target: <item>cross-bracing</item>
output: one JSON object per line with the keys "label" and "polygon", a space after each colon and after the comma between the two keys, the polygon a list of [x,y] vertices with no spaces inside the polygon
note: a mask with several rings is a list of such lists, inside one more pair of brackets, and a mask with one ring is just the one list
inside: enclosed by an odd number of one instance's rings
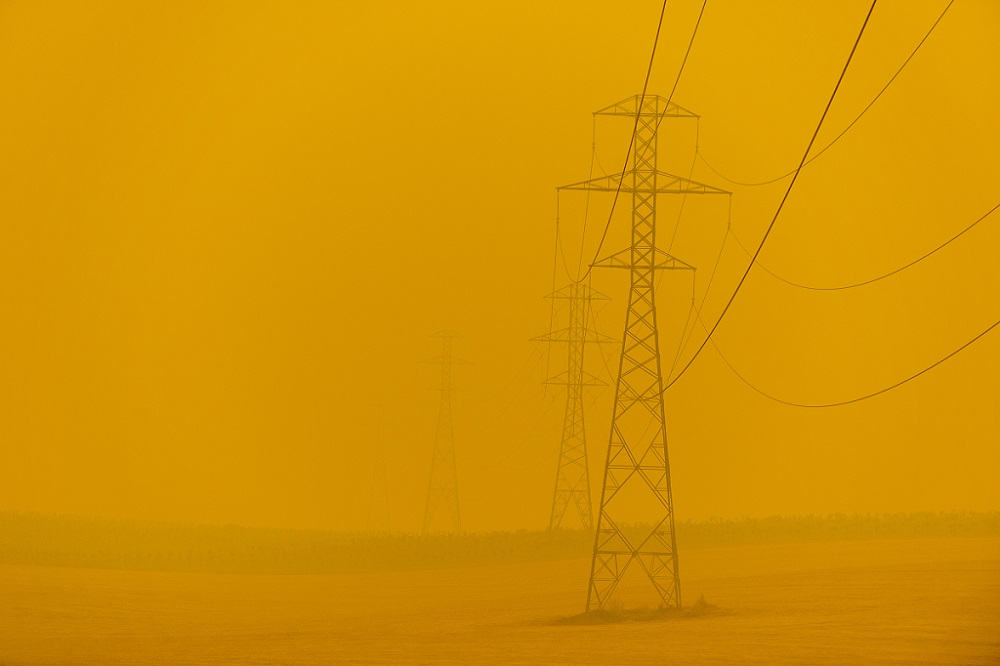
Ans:
{"label": "cross-bracing", "polygon": [[694,270],[691,266],[656,248],[656,201],[658,194],[730,194],[723,190],[657,170],[657,134],[662,118],[698,118],[695,114],[659,96],[636,96],[598,111],[595,115],[625,116],[635,120],[631,168],[621,173],[566,186],[560,189],[632,193],[631,242],[628,248],[597,261],[593,266],[630,270],[630,289],[618,373],[586,605],[587,611],[605,606],[630,567],[641,567],[663,605],[681,607],[681,592],[667,441],[655,294],[655,277],[658,270]]}
{"label": "cross-bracing", "polygon": [[568,304],[568,327],[534,338],[537,341],[566,343],[567,347],[567,370],[546,380],[546,384],[566,386],[566,401],[554,492],[549,525],[550,530],[563,527],[567,510],[572,506],[577,525],[588,530],[593,528],[593,515],[586,435],[583,397],[585,387],[605,385],[602,381],[584,370],[585,347],[589,343],[611,343],[617,340],[600,334],[588,327],[592,300],[607,300],[606,296],[594,290],[586,282],[573,282],[548,296],[553,302],[564,301]]}
{"label": "cross-bracing", "polygon": [[440,358],[430,362],[441,365],[440,399],[434,449],[422,532],[427,533],[436,528],[435,516],[442,507],[447,513],[447,522],[453,532],[461,532],[461,520],[460,516],[451,405],[451,395],[452,387],[451,374],[453,365],[466,362],[455,359],[452,354],[452,341],[459,335],[451,331],[444,331],[434,336],[442,339],[442,353]]}

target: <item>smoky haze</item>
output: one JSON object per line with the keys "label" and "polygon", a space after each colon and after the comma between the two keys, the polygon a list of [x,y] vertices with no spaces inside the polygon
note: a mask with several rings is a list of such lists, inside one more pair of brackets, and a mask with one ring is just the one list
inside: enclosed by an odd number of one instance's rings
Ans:
{"label": "smoky haze", "polygon": [[[542,380],[565,369],[565,348],[530,341],[567,315],[542,299],[589,263],[611,208],[610,194],[560,193],[558,211],[563,257],[556,253],[556,187],[622,169],[631,129],[628,119],[594,118],[591,112],[640,92],[660,3],[498,3],[63,3],[12,3],[0,9],[0,304],[4,313],[0,421],[0,510],[120,519],[355,531],[369,528],[380,440],[384,446],[387,527],[396,533],[421,530],[438,415],[439,366],[419,362],[440,355],[439,330],[458,331],[451,411],[463,528],[472,532],[545,528],[549,517],[565,395]],[[869,401],[825,410],[792,408],[763,398],[735,377],[710,345],[665,397],[675,509],[678,520],[805,515],[1000,510],[1000,339],[995,332],[915,381]],[[789,280],[826,287],[863,281],[908,263],[962,230],[997,203],[1000,145],[1000,5],[986,0],[956,3],[890,88],[842,139],[803,171],[759,259],[763,266]],[[660,141],[661,169],[733,191],[732,198],[663,201],[658,220],[661,246],[699,269],[692,290],[707,325],[715,321],[749,260],[726,230],[754,249],[773,215],[787,182],[753,188],[726,183],[694,151],[734,181],[767,181],[796,167],[845,59],[868,3],[718,2],[710,3],[673,101],[702,116],[698,123],[665,120]],[[833,293],[801,290],[754,268],[714,339],[729,362],[759,389],[794,402],[836,402],[881,389],[931,364],[992,324],[1000,310],[1000,229],[994,216],[924,262],[876,284]],[[824,147],[867,106],[940,14],[942,2],[884,2],[875,14],[816,143]],[[690,357],[705,331],[689,319],[691,276],[667,274],[660,284],[658,310],[665,370]],[[649,83],[649,92],[668,96],[701,4],[685,2],[670,8]],[[597,493],[608,438],[612,389],[597,387],[585,393],[592,485]],[[628,273],[594,270],[592,285],[611,299],[595,305],[593,323],[601,333],[621,338]],[[619,350],[597,345],[587,348],[587,371],[610,383]],[[615,252],[627,243],[629,201],[622,197],[604,247]]]}

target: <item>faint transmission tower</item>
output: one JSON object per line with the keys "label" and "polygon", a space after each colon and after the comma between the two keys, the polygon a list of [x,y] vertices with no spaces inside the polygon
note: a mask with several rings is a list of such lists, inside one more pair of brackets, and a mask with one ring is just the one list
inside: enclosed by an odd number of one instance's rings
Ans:
{"label": "faint transmission tower", "polygon": [[440,399],[434,449],[423,526],[424,534],[432,530],[436,513],[443,507],[447,512],[452,531],[460,533],[461,527],[453,431],[451,401],[452,382],[451,377],[453,365],[467,363],[452,357],[452,342],[459,334],[446,330],[434,336],[442,339],[442,352],[441,357],[428,362],[440,364],[441,368]]}
{"label": "faint transmission tower", "polygon": [[636,96],[598,111],[594,115],[622,116],[634,119],[633,152],[630,170],[570,185],[560,189],[632,193],[631,246],[596,262],[593,266],[626,269],[630,271],[630,288],[610,433],[587,599],[587,610],[603,607],[633,564],[641,567],[664,606],[681,606],[681,595],[665,423],[662,376],[655,299],[655,275],[658,270],[694,270],[691,266],[656,248],[656,199],[659,194],[730,194],[723,190],[657,170],[657,131],[662,118],[698,118],[695,114],[659,96]]}
{"label": "faint transmission tower", "polygon": [[618,342],[614,339],[600,334],[588,327],[592,300],[608,300],[606,296],[594,290],[585,282],[573,282],[546,297],[554,301],[563,300],[568,302],[568,327],[532,339],[536,341],[567,343],[567,369],[546,381],[546,383],[566,386],[566,402],[554,493],[549,526],[550,530],[561,528],[567,509],[574,506],[581,527],[588,530],[593,528],[593,515],[584,412],[583,396],[585,387],[605,385],[602,381],[584,370],[584,354],[587,343]]}
{"label": "faint transmission tower", "polygon": [[368,515],[368,529],[372,532],[389,532],[389,510],[385,447],[385,419],[384,408],[380,406],[378,411],[376,423],[376,437],[374,453],[373,480]]}

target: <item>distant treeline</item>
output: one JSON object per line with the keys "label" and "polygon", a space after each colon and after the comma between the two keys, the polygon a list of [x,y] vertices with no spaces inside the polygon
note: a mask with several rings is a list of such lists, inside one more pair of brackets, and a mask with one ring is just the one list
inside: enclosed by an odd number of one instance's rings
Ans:
{"label": "distant treeline", "polygon": [[[326,531],[213,526],[137,521],[122,521],[41,514],[0,512],[0,563],[140,570],[222,572],[286,573],[293,574],[450,567],[489,563],[537,561],[588,557],[593,543],[593,533],[580,530],[534,531],[421,535],[350,533]],[[1000,535],[1000,513],[920,513],[906,514],[812,516],[682,522],[677,525],[678,549],[688,549],[791,542],[986,535]]]}

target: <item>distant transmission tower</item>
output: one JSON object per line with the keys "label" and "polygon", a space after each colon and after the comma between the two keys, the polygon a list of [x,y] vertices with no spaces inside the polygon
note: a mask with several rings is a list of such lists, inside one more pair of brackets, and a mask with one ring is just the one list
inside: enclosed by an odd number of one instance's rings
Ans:
{"label": "distant transmission tower", "polygon": [[385,420],[384,409],[380,405],[377,417],[372,488],[368,516],[368,529],[372,532],[389,532],[389,517],[388,486],[386,470],[385,441]]}
{"label": "distant transmission tower", "polygon": [[590,530],[593,526],[593,513],[585,425],[583,395],[585,387],[604,385],[604,382],[584,371],[584,352],[587,343],[617,342],[612,338],[601,335],[588,327],[591,300],[607,300],[606,296],[597,292],[584,282],[573,282],[546,297],[554,300],[567,300],[569,308],[568,327],[533,339],[537,341],[566,343],[568,348],[567,370],[547,380],[547,384],[566,386],[566,402],[554,493],[549,526],[550,531],[561,527],[568,507],[573,506],[581,527]]}
{"label": "distant transmission tower", "polygon": [[452,353],[452,342],[455,337],[461,337],[451,331],[444,331],[434,336],[442,339],[442,356],[429,362],[440,364],[441,368],[440,399],[434,450],[423,525],[424,534],[433,530],[435,514],[442,506],[447,512],[452,531],[460,533],[461,527],[452,421],[451,398],[452,383],[451,378],[452,365],[465,362],[454,359]]}
{"label": "distant transmission tower", "polygon": [[664,605],[681,607],[681,595],[665,424],[663,388],[655,299],[655,275],[658,270],[694,269],[656,247],[656,199],[658,194],[730,194],[722,190],[657,170],[657,131],[661,118],[697,118],[696,115],[659,96],[634,96],[601,110],[594,115],[625,116],[635,120],[632,163],[630,170],[560,188],[609,192],[629,192],[632,196],[632,227],[630,247],[598,261],[593,266],[626,269],[630,272],[630,289],[615,396],[587,600],[587,611],[604,606],[632,565],[640,566]]}

